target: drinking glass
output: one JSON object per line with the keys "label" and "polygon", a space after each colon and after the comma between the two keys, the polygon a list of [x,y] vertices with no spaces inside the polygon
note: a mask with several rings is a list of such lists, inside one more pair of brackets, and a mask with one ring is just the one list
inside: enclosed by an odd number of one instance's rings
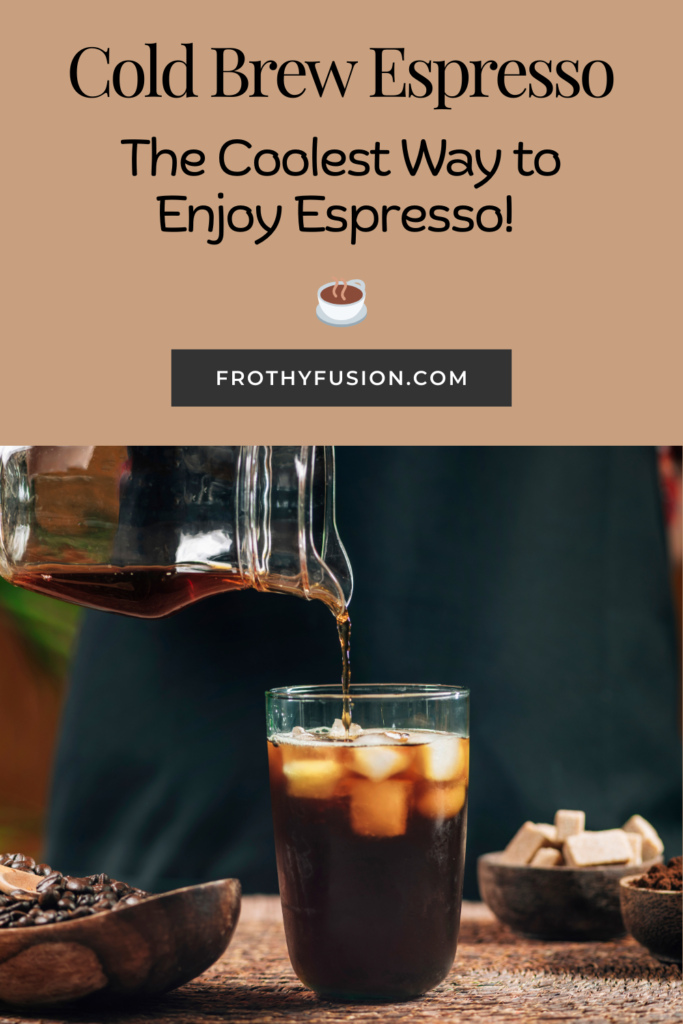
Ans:
{"label": "drinking glass", "polygon": [[452,966],[456,950],[461,906],[466,827],[469,750],[469,691],[444,685],[354,685],[351,690],[353,723],[348,734],[342,724],[343,696],[341,687],[310,686],[273,689],[266,694],[269,767],[281,901],[290,960],[299,980],[320,995],[330,999],[399,1001],[419,996],[441,982]]}

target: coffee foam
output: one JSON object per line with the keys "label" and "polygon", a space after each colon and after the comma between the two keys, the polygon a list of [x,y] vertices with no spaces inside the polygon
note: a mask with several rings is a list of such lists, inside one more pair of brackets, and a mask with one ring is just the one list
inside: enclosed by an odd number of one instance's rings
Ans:
{"label": "coffee foam", "polygon": [[438,731],[416,729],[406,730],[389,730],[374,728],[352,732],[348,737],[345,732],[334,728],[306,731],[297,726],[291,733],[279,733],[269,737],[270,741],[278,745],[310,747],[331,747],[347,748],[382,746],[423,746],[447,739],[463,738],[449,733]]}

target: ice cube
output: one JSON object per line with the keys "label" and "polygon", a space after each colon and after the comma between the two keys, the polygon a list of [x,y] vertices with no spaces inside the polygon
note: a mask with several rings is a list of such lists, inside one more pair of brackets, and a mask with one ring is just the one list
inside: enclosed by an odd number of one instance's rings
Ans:
{"label": "ice cube", "polygon": [[333,724],[329,731],[328,735],[334,739],[342,739],[346,738],[347,734],[345,727],[341,719],[335,719]]}
{"label": "ice cube", "polygon": [[411,761],[411,753],[406,750],[397,750],[393,746],[376,746],[355,748],[352,753],[351,766],[353,770],[375,782],[379,782],[405,769]]}
{"label": "ice cube", "polygon": [[343,766],[333,759],[321,760],[301,759],[291,761],[283,766],[283,772],[287,781],[287,791],[290,796],[301,798],[328,799],[334,795],[335,787],[345,772]]}
{"label": "ice cube", "polygon": [[360,835],[378,837],[389,837],[402,835],[406,828],[410,783],[398,780],[377,782],[362,780],[354,780],[351,787],[350,812],[351,823],[353,831]]}
{"label": "ice cube", "polygon": [[425,778],[431,781],[450,781],[465,773],[467,766],[467,744],[458,736],[441,736],[421,747],[422,757],[422,772]]}
{"label": "ice cube", "polygon": [[387,731],[383,734],[387,737],[393,742],[406,743],[410,738],[410,734],[392,731]]}
{"label": "ice cube", "polygon": [[383,732],[364,730],[362,736],[363,747],[386,745],[390,745],[390,743]]}
{"label": "ice cube", "polygon": [[364,732],[361,726],[355,723],[352,723],[349,728],[349,736],[352,738],[358,738]]}
{"label": "ice cube", "polygon": [[455,816],[461,809],[465,801],[466,787],[461,783],[446,787],[440,787],[430,786],[424,789],[417,800],[417,809],[423,816],[434,819],[447,819]]}
{"label": "ice cube", "polygon": [[310,734],[296,737],[295,742],[286,742],[281,745],[284,764],[313,760],[325,760],[330,755],[330,746],[324,743],[316,742],[316,738]]}
{"label": "ice cube", "polygon": [[303,727],[299,726],[294,726],[292,730],[292,737],[300,736],[304,735],[306,731]]}

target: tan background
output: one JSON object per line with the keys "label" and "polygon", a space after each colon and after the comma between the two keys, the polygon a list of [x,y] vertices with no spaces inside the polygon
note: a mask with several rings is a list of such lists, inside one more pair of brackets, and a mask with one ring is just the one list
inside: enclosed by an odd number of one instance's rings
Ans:
{"label": "tan background", "polygon": [[[679,32],[673,3],[580,0],[550,5],[546,0],[344,4],[146,0],[13,2],[6,13],[2,74],[5,117],[3,170],[3,378],[0,425],[5,440],[176,443],[214,441],[291,443],[312,436],[325,443],[659,443],[680,438],[681,340],[674,309],[679,238],[674,220],[681,186],[675,146]],[[513,409],[353,410],[171,409],[170,400],[171,347],[513,347]],[[438,59],[606,60],[615,68],[615,90],[607,100],[506,99],[490,89],[490,99],[454,99],[452,111],[435,111],[433,100],[372,100],[372,46],[405,46],[407,60]],[[293,195],[323,193],[331,203],[499,204],[514,196],[513,232],[409,234],[396,224],[388,234],[364,235],[353,249],[348,234],[301,235],[295,229]],[[195,99],[81,99],[70,88],[67,67],[81,46],[111,47],[111,65],[128,57],[147,66],[146,42],[158,42],[160,65],[185,55],[180,43],[195,43]],[[270,89],[270,99],[214,99],[214,46],[237,46],[254,59],[359,61],[346,99],[312,94],[290,101]],[[324,148],[368,148],[378,140],[391,150],[391,178],[225,177],[217,167],[217,150],[228,137],[243,137],[257,148],[308,148],[315,133]],[[283,222],[269,241],[255,247],[253,231],[209,247],[205,233],[160,234],[155,195],[174,192],[217,207],[217,191],[225,191],[224,205],[284,205]],[[447,140],[450,148],[503,150],[503,167],[489,184],[474,191],[472,179],[407,175],[400,159],[400,138]],[[315,319],[316,287],[336,275],[365,279],[369,316],[363,325],[345,332],[327,328]],[[207,152],[207,173],[198,178],[143,173],[131,178],[129,149],[120,138],[153,136],[179,153],[195,146]],[[519,178],[511,152],[522,139],[527,147],[558,149],[564,166],[555,178]]]}

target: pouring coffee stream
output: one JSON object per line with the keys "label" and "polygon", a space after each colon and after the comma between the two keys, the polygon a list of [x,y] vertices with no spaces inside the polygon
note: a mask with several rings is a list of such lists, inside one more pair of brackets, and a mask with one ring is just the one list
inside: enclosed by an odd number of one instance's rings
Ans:
{"label": "pouring coffee stream", "polygon": [[351,620],[346,610],[341,616],[337,617],[337,625],[342,654],[342,684],[343,702],[342,721],[348,737],[351,724],[352,712],[352,704],[350,696],[350,683],[351,679],[350,652]]}
{"label": "pouring coffee stream", "polygon": [[335,615],[343,657],[344,722],[350,724],[349,603],[352,591],[352,569],[336,529],[334,448],[318,446],[213,446],[191,447],[91,446],[16,446],[0,448],[0,574],[12,583],[84,606],[144,618],[160,618],[212,594],[249,588],[322,600]]}

